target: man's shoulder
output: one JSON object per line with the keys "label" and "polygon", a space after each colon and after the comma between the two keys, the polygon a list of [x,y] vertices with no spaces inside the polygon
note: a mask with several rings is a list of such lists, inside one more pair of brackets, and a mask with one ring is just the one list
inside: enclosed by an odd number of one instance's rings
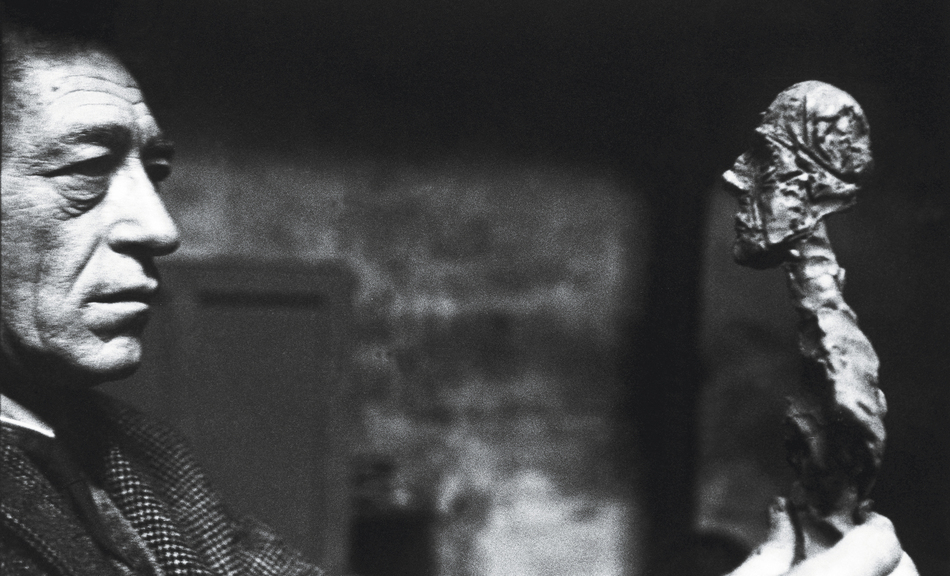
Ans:
{"label": "man's shoulder", "polygon": [[263,573],[308,576],[322,576],[323,572],[303,559],[301,555],[285,545],[284,541],[269,527],[249,517],[236,518],[207,478],[184,436],[160,420],[113,397],[98,393],[95,400],[103,417],[107,420],[134,473],[143,473],[150,486],[156,489],[192,542],[209,558],[216,558],[216,564],[254,566]]}

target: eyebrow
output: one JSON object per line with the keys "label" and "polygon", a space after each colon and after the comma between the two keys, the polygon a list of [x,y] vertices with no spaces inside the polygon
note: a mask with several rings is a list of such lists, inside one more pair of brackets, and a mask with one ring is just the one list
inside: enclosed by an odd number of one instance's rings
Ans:
{"label": "eyebrow", "polygon": [[126,147],[131,143],[132,135],[127,127],[119,124],[114,124],[110,125],[105,125],[84,127],[80,127],[68,133],[60,139],[60,142],[67,145],[80,145],[84,144],[101,146],[111,148],[117,148]]}
{"label": "eyebrow", "polygon": [[[59,140],[59,144],[72,145],[89,145],[100,146],[112,149],[121,149],[128,148],[132,143],[132,134],[126,126],[119,124],[112,124],[99,126],[81,127],[68,133]],[[152,158],[158,158],[170,161],[174,157],[175,151],[174,143],[161,132],[148,138],[143,147],[143,154]]]}
{"label": "eyebrow", "polygon": [[143,148],[143,156],[163,159],[167,161],[171,161],[175,154],[175,148],[174,143],[163,135],[159,134],[148,139]]}

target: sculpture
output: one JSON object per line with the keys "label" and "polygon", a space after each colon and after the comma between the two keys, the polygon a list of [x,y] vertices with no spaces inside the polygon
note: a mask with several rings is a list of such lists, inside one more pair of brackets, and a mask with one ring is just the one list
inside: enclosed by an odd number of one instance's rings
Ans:
{"label": "sculpture", "polygon": [[884,394],[878,387],[878,359],[871,344],[858,327],[856,315],[843,299],[844,270],[838,265],[826,232],[824,217],[853,207],[856,195],[872,168],[868,123],[860,106],[850,95],[828,84],[809,80],[783,91],[768,108],[755,132],[755,142],[722,177],[727,187],[740,201],[733,254],[737,263],[759,269],[782,265],[786,272],[791,299],[799,314],[799,347],[805,363],[805,384],[801,394],[791,400],[786,417],[786,444],[788,459],[797,476],[787,502],[796,528],[796,563],[832,546],[845,534],[864,521],[872,503],[869,496],[882,461],[885,442],[883,419],[887,409]]}

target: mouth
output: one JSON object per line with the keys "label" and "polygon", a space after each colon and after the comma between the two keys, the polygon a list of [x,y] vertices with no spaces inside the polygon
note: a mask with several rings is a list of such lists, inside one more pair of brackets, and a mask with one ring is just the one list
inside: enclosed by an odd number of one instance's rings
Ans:
{"label": "mouth", "polygon": [[140,287],[133,287],[115,290],[96,295],[89,300],[90,303],[97,304],[140,303],[146,305],[150,305],[154,300],[158,287],[146,286]]}
{"label": "mouth", "polygon": [[105,290],[95,294],[87,300],[85,307],[92,326],[108,332],[116,330],[123,331],[130,328],[138,328],[144,325],[148,318],[152,304],[155,300],[157,291],[157,282],[146,285],[126,287]]}
{"label": "mouth", "polygon": [[739,214],[734,217],[734,228],[736,233],[741,234],[746,234],[753,228],[747,224]]}

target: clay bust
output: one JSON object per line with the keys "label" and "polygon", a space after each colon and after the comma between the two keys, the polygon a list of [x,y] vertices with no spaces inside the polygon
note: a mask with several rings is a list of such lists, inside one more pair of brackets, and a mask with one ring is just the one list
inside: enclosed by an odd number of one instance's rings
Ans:
{"label": "clay bust", "polygon": [[[797,476],[786,498],[778,502],[774,518],[790,517],[789,539],[771,539],[732,575],[784,574],[790,566],[810,566],[802,574],[838,573],[820,565],[831,551],[881,518],[873,514],[869,497],[882,462],[886,436],[883,421],[887,408],[884,394],[878,387],[878,359],[870,342],[858,326],[856,314],[843,299],[844,270],[839,266],[826,232],[824,217],[851,208],[872,166],[868,123],[858,103],[845,92],[819,81],[801,82],[782,92],[769,106],[754,134],[754,145],[722,176],[727,188],[737,196],[740,205],[735,219],[736,238],[732,253],[738,264],[755,268],[784,267],[792,303],[799,315],[798,335],[804,370],[804,387],[790,401],[785,421],[787,458]],[[874,573],[916,574],[912,561],[904,553],[898,563]],[[781,551],[776,569],[764,572],[759,564],[772,561],[762,552],[770,547]]]}
{"label": "clay bust", "polygon": [[740,210],[736,217],[736,238],[734,257],[738,263],[755,268],[769,268],[785,261],[789,250],[796,241],[808,236],[825,216],[848,209],[854,204],[856,192],[872,168],[868,123],[860,106],[850,95],[830,85],[815,81],[807,81],[795,85],[779,94],[763,115],[762,123],[755,130],[753,147],[738,158],[731,170],[722,174],[726,186],[739,198]]}

